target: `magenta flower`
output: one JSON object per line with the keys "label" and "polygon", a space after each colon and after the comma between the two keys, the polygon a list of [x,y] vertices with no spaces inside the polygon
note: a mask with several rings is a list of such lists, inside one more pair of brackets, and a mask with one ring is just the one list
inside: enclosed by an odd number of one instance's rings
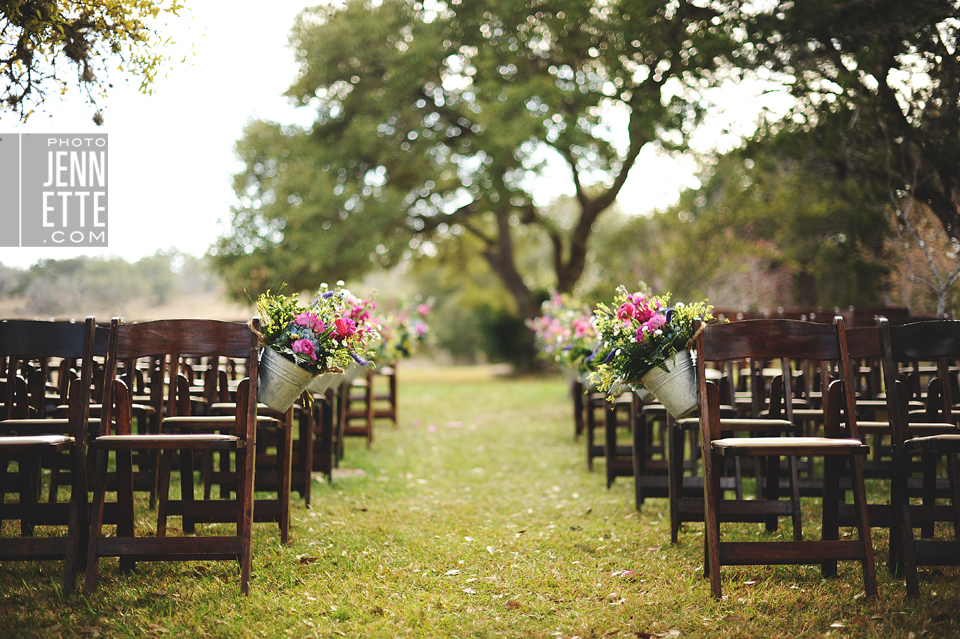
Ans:
{"label": "magenta flower", "polygon": [[666,324],[666,320],[665,316],[655,312],[647,321],[643,323],[643,327],[649,332],[653,332],[661,328]]}
{"label": "magenta flower", "polygon": [[356,332],[356,324],[352,319],[337,318],[335,324],[336,325],[335,332],[336,336],[341,341],[347,337],[354,335]]}
{"label": "magenta flower", "polygon": [[425,317],[429,314],[431,309],[428,305],[424,304],[420,304],[417,308],[417,312],[421,317]]}
{"label": "magenta flower", "polygon": [[317,360],[314,343],[307,339],[300,339],[295,341],[294,341],[291,347],[294,353],[309,355],[313,360]]}
{"label": "magenta flower", "polygon": [[639,308],[631,302],[626,302],[620,306],[617,311],[617,318],[622,321],[628,320],[636,316]]}

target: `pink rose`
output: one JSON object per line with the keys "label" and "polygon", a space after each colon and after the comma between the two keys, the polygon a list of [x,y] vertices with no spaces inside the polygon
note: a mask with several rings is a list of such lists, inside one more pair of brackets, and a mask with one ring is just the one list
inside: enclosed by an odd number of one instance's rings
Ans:
{"label": "pink rose", "polygon": [[429,314],[431,309],[428,305],[424,304],[420,304],[417,308],[417,312],[421,317],[425,317]]}
{"label": "pink rose", "polygon": [[626,302],[620,306],[617,311],[617,318],[622,321],[630,319],[636,316],[638,310],[636,305],[631,302]]}
{"label": "pink rose", "polygon": [[293,342],[292,347],[292,351],[295,353],[309,355],[313,360],[317,360],[314,343],[307,339],[300,339]]}
{"label": "pink rose", "polygon": [[342,340],[356,333],[356,325],[354,321],[350,319],[341,318],[337,318],[335,324],[336,325],[335,332],[339,340]]}
{"label": "pink rose", "polygon": [[666,317],[658,313],[652,315],[643,325],[649,332],[653,332],[661,328],[666,324]]}

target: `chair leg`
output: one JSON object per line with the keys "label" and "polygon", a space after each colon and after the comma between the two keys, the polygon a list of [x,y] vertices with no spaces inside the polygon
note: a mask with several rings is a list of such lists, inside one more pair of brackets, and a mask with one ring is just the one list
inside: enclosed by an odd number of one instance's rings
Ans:
{"label": "chair leg", "polygon": [[[684,451],[685,438],[675,424],[668,427],[668,474],[671,538],[671,544],[677,544],[680,526],[679,501],[683,497]],[[635,444],[634,455],[637,449]]]}
{"label": "chair leg", "polygon": [[238,451],[236,463],[237,473],[238,517],[238,535],[242,539],[240,560],[241,574],[241,594],[248,594],[250,589],[250,581],[252,565],[251,548],[251,540],[253,516],[253,487],[252,483],[255,452],[245,448]]}
{"label": "chair leg", "polygon": [[[766,477],[764,494],[764,498],[768,500],[775,501],[779,499],[780,463],[779,457],[766,457]],[[766,516],[765,523],[765,527],[768,532],[775,532],[778,528],[779,524],[778,517],[775,515]]]}
{"label": "chair leg", "polygon": [[714,598],[718,600],[722,599],[722,593],[719,556],[720,534],[719,515],[718,511],[720,498],[720,477],[716,470],[722,467],[723,459],[709,451],[705,451],[704,457],[705,493],[705,537],[707,561],[705,567],[705,571],[709,577],[711,584],[711,591]]}
{"label": "chair leg", "polygon": [[68,521],[68,534],[67,549],[65,555],[64,578],[64,593],[71,593],[75,590],[77,576],[81,568],[81,564],[84,557],[83,551],[87,548],[89,529],[89,515],[87,501],[87,484],[85,470],[85,454],[82,445],[78,445],[71,455],[71,491]]}
{"label": "chair leg", "polygon": [[312,473],[314,461],[314,445],[316,425],[315,414],[317,409],[304,407],[304,411],[300,415],[299,424],[300,452],[298,464],[303,468],[303,481],[300,491],[303,497],[305,507],[310,509],[311,503],[312,481]]}
{"label": "chair leg", "polygon": [[863,551],[862,565],[865,591],[868,597],[878,598],[878,587],[876,577],[875,559],[873,552],[871,532],[867,509],[862,458],[858,455],[853,455],[851,462],[853,473],[853,482],[856,508],[858,513],[858,535]]}
{"label": "chair leg", "polygon": [[617,427],[617,410],[613,404],[604,412],[604,451],[606,462],[606,482],[608,490],[615,481],[616,455]]}
{"label": "chair leg", "polygon": [[[117,492],[118,514],[117,537],[135,537],[135,521],[132,464],[132,450],[117,450],[116,455],[117,465]],[[133,570],[136,562],[132,558],[120,556],[120,569],[125,572]]]}
{"label": "chair leg", "polygon": [[97,589],[99,563],[100,559],[98,552],[98,542],[103,524],[107,463],[108,453],[104,450],[98,450],[96,453],[94,491],[93,501],[91,505],[90,528],[86,557],[86,572],[83,593],[88,596]]}
{"label": "chair leg", "polygon": [[368,383],[365,391],[366,403],[366,430],[367,446],[368,450],[372,446],[373,438],[374,416],[375,409],[374,402],[374,388],[373,371],[370,370],[367,375]]}
{"label": "chair leg", "polygon": [[165,537],[167,522],[167,502],[169,498],[169,488],[173,451],[169,450],[162,450],[159,455],[158,499],[157,514],[157,537]]}
{"label": "chair leg", "polygon": [[[28,455],[21,455],[18,460],[18,471],[20,483],[20,503],[33,505],[37,500],[37,488],[35,464],[30,460]],[[26,537],[32,537],[34,533],[34,527],[29,517],[26,516],[21,519],[21,536]]]}
{"label": "chair leg", "polygon": [[574,409],[574,441],[578,439],[584,428],[583,417],[584,404],[583,397],[583,384],[577,380],[571,381],[571,391]]}
{"label": "chair leg", "polygon": [[790,485],[791,491],[792,513],[793,537],[794,541],[802,541],[803,537],[800,498],[798,460],[796,456],[791,456],[788,460],[790,475]]}
{"label": "chair leg", "polygon": [[[839,490],[839,464],[843,461],[834,456],[827,456],[824,460],[824,482],[822,504],[822,530],[821,539],[826,540],[839,540],[839,510],[840,500],[844,497],[844,493]],[[821,563],[821,573],[824,578],[831,578],[837,576],[837,560],[833,560]]]}
{"label": "chair leg", "polygon": [[[922,458],[922,504],[925,506],[933,506],[936,502],[936,486],[937,474],[936,469],[939,456],[932,454],[925,454]],[[935,519],[928,521],[921,522],[920,530],[922,539],[932,539],[934,535]]]}
{"label": "chair leg", "polygon": [[643,455],[644,451],[643,433],[646,433],[645,420],[642,414],[638,412],[633,431],[633,445],[632,447],[633,457],[635,496],[635,508],[640,513],[644,498],[641,479],[643,475],[645,462]]}
{"label": "chair leg", "polygon": [[[181,499],[185,502],[194,500],[194,456],[192,450],[182,450],[180,453],[180,467]],[[196,531],[196,523],[194,519],[183,515],[182,520],[182,528],[184,533],[193,535]]]}
{"label": "chair leg", "polygon": [[280,502],[280,528],[281,544],[286,544],[288,540],[289,528],[289,501],[291,489],[291,471],[293,416],[293,411],[291,407],[286,413],[284,426],[281,433],[278,433],[277,450],[277,468],[278,498]]}
{"label": "chair leg", "polygon": [[960,468],[958,468],[958,459],[956,454],[952,453],[947,453],[947,465],[948,475],[951,491],[951,500],[953,508],[954,522],[954,539],[960,542]]}

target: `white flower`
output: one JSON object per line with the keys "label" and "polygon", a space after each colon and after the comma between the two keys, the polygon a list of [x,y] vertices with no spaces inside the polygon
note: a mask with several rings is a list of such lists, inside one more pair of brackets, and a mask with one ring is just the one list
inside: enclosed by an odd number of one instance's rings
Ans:
{"label": "white flower", "polygon": [[658,329],[654,331],[654,335],[656,336],[660,336],[663,335],[663,331],[660,329]]}

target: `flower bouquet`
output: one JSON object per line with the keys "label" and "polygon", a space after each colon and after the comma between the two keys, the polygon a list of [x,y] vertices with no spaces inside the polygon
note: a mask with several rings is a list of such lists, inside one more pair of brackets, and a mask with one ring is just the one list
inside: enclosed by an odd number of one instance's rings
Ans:
{"label": "flower bouquet", "polygon": [[353,362],[368,366],[369,356],[367,342],[378,336],[373,326],[358,330],[356,322],[344,316],[347,308],[346,294],[339,288],[331,291],[324,285],[315,300],[307,307],[301,306],[297,293],[289,296],[267,292],[259,297],[256,304],[261,320],[258,336],[263,350],[261,356],[260,400],[276,410],[285,411],[316,376],[322,373],[342,373]]}
{"label": "flower bouquet", "polygon": [[554,362],[573,377],[582,377],[592,370],[592,364],[596,361],[599,344],[597,333],[593,324],[591,308],[567,294],[553,293],[550,298],[541,305],[541,315],[526,323],[534,332],[535,340],[541,357]]}
{"label": "flower bouquet", "polygon": [[631,294],[622,286],[617,289],[614,309],[600,303],[594,315],[601,342],[605,344],[608,353],[591,376],[602,392],[625,385],[635,388],[644,387],[662,402],[669,412],[678,418],[688,415],[697,407],[695,372],[687,346],[694,335],[696,319],[706,322],[713,319],[710,313],[713,307],[704,302],[691,304],[676,303],[673,307],[669,306],[670,294],[649,297],[640,292]]}
{"label": "flower bouquet", "polygon": [[375,356],[377,361],[389,365],[394,365],[402,359],[410,357],[428,340],[431,331],[425,320],[431,311],[431,305],[420,303],[412,313],[401,305],[396,312],[388,313],[381,318],[381,342]]}

